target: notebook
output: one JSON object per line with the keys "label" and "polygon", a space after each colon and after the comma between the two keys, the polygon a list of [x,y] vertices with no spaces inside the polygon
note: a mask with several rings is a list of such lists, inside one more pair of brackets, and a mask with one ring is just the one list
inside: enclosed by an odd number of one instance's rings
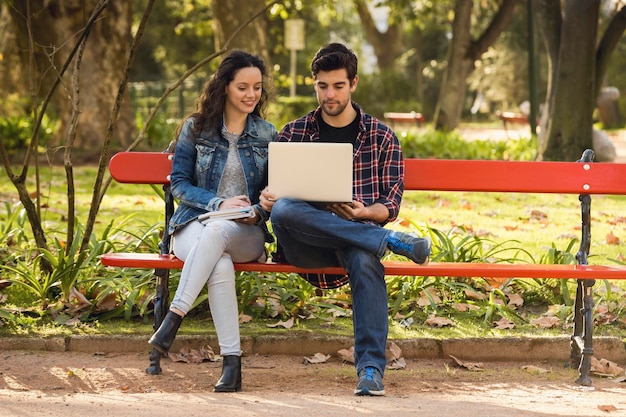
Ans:
{"label": "notebook", "polygon": [[312,202],[325,203],[347,203],[352,202],[353,158],[353,144],[345,143],[301,142],[270,142],[268,153],[268,189],[278,198],[294,198]]}
{"label": "notebook", "polygon": [[254,215],[254,209],[250,206],[245,207],[239,207],[228,209],[207,212],[198,216],[198,220],[203,221],[213,219],[227,219],[225,220],[253,217]]}

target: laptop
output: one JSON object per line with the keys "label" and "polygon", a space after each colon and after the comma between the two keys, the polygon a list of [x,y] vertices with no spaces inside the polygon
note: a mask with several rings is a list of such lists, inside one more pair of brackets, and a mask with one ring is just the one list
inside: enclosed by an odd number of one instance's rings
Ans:
{"label": "laptop", "polygon": [[316,203],[352,203],[353,159],[353,144],[345,143],[303,142],[270,142],[268,153],[268,189],[278,198],[293,198]]}

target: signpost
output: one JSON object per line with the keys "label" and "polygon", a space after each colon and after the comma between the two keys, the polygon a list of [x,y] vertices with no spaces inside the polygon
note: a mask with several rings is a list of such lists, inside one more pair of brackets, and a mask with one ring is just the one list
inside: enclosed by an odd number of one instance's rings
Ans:
{"label": "signpost", "polygon": [[304,33],[304,19],[287,19],[285,22],[285,47],[291,51],[290,62],[290,77],[291,81],[290,88],[290,97],[296,97],[296,56],[298,50],[303,50],[305,46]]}

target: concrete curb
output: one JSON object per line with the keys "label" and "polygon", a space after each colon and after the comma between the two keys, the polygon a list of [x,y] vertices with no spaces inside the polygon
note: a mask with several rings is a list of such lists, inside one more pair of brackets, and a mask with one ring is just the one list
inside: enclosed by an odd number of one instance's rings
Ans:
{"label": "concrete curb", "polygon": [[[555,337],[476,338],[456,339],[415,339],[389,340],[400,346],[404,359],[448,359],[451,354],[460,359],[474,361],[526,362],[531,361],[569,361],[570,351],[570,336]],[[148,336],[107,335],[39,338],[19,337],[0,337],[0,350],[33,350],[96,353],[149,353],[150,347],[147,342]],[[242,337],[242,348],[245,354],[309,356],[319,353],[335,355],[340,349],[349,349],[353,344],[352,337],[341,337],[296,333],[287,335],[249,336]],[[594,342],[594,356],[622,364],[626,363],[626,345],[617,337],[595,337]],[[207,344],[217,351],[217,341],[215,336],[192,336],[182,335],[175,340],[171,351],[175,352],[185,345],[196,348]]]}

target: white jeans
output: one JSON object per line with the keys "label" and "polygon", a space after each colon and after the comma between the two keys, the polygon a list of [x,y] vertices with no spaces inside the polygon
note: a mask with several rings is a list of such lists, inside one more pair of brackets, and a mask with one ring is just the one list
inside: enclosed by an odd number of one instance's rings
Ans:
{"label": "white jeans", "polygon": [[185,261],[178,286],[170,308],[175,308],[187,314],[206,282],[208,289],[209,305],[217,334],[221,355],[241,355],[238,309],[233,262],[249,262],[257,259],[264,253],[264,235],[262,229],[257,226],[244,224],[229,220],[217,220],[203,222],[193,221],[173,235],[173,251],[176,256]]}

